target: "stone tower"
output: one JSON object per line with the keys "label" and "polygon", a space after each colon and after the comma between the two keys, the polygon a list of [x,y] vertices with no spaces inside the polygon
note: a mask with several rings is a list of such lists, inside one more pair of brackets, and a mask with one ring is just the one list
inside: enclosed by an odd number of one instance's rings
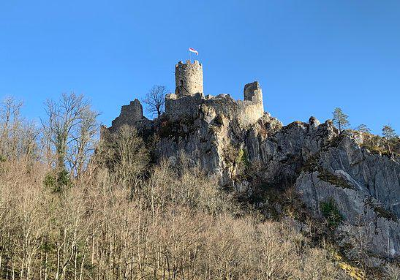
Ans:
{"label": "stone tower", "polygon": [[249,83],[245,85],[244,90],[244,102],[250,103],[252,105],[247,105],[246,113],[246,117],[247,121],[255,122],[256,121],[261,117],[263,116],[264,112],[263,103],[263,99],[262,90],[260,85],[256,80],[255,82]]}
{"label": "stone tower", "polygon": [[244,88],[244,100],[251,101],[255,103],[261,103],[262,105],[262,90],[258,82],[256,80],[255,82],[246,84]]}
{"label": "stone tower", "polygon": [[199,94],[203,95],[203,72],[202,65],[196,59],[193,63],[189,60],[184,64],[181,60],[175,67],[175,77],[176,87],[175,94],[179,97],[187,96],[191,96],[195,95],[199,93]]}

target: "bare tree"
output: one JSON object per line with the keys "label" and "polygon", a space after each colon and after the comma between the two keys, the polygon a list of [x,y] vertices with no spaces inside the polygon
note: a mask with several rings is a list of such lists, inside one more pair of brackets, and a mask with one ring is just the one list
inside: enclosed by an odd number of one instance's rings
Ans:
{"label": "bare tree", "polygon": [[145,98],[143,101],[147,106],[148,113],[149,112],[153,114],[157,114],[157,117],[161,117],[160,116],[164,109],[165,101],[165,96],[167,93],[166,86],[157,85],[153,86],[151,90],[147,93]]}
{"label": "bare tree", "polygon": [[98,132],[98,124],[96,120],[98,113],[94,111],[90,110],[84,110],[81,116],[81,120],[76,130],[73,131],[71,140],[73,141],[73,145],[70,146],[68,156],[67,154],[67,159],[71,169],[76,175],[80,176],[84,169],[90,156],[94,150],[96,140],[96,136]]}
{"label": "bare tree", "polygon": [[48,118],[47,122],[43,122],[45,134],[48,138],[56,157],[56,167],[60,170],[65,169],[65,164],[68,163],[70,169],[77,175],[81,172],[84,165],[88,159],[88,155],[93,147],[93,143],[97,130],[97,119],[98,113],[92,110],[89,102],[82,95],[70,94],[62,94],[58,102],[49,99],[45,104]]}
{"label": "bare tree", "polygon": [[21,117],[20,112],[23,103],[18,101],[11,97],[7,97],[0,104],[0,157],[4,159],[13,160],[25,156],[32,158],[36,150],[39,131],[34,124]]}
{"label": "bare tree", "polygon": [[22,106],[22,102],[18,102],[11,97],[3,99],[0,109],[0,140],[0,154],[5,157],[9,157],[16,152],[17,141],[17,130],[21,125],[20,114],[20,110]]}
{"label": "bare tree", "polygon": [[124,186],[133,186],[136,178],[142,173],[143,173],[148,165],[149,159],[149,154],[145,146],[145,144],[142,138],[138,136],[136,129],[125,124],[124,126],[120,127],[117,132],[113,134],[109,134],[103,138],[96,152],[96,156],[95,158],[98,164],[108,168],[111,173],[111,176],[115,181]]}

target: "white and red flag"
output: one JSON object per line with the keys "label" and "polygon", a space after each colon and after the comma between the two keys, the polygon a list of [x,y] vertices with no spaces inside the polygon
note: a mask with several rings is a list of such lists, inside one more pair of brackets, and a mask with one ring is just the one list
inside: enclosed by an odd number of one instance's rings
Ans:
{"label": "white and red flag", "polygon": [[198,55],[198,51],[192,48],[189,48],[189,51],[195,53],[197,55]]}

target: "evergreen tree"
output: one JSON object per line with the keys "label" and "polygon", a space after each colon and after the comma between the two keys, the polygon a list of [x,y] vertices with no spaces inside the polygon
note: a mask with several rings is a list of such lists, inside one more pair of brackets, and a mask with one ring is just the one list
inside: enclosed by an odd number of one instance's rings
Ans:
{"label": "evergreen tree", "polygon": [[369,133],[370,135],[371,131],[365,124],[361,124],[355,129],[358,131],[364,133]]}
{"label": "evergreen tree", "polygon": [[385,125],[382,129],[382,133],[383,137],[387,139],[388,140],[394,139],[397,136],[394,129],[389,125]]}
{"label": "evergreen tree", "polygon": [[350,124],[348,120],[348,116],[342,112],[341,108],[335,108],[334,112],[333,113],[333,121],[334,123],[338,128],[341,133],[345,128],[349,126]]}

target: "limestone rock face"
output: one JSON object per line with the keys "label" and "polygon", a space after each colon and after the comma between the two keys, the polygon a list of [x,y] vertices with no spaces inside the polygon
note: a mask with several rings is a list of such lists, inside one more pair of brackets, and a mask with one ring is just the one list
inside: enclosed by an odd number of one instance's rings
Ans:
{"label": "limestone rock face", "polygon": [[[344,248],[348,257],[359,257],[361,244],[366,255],[362,257],[373,265],[377,265],[385,258],[400,258],[400,158],[370,153],[363,145],[364,138],[353,132],[339,133],[330,120],[320,123],[315,117],[311,117],[308,122],[294,122],[286,126],[267,113],[246,123],[238,112],[242,103],[232,100],[228,94],[204,99],[201,95],[181,97],[174,101],[174,95],[166,105],[172,112],[177,105],[181,110],[191,107],[188,111],[180,111],[179,117],[166,114],[152,122],[143,117],[141,106],[135,101],[122,109],[121,114],[113,123],[111,130],[115,129],[122,123],[132,124],[141,129],[150,127],[157,136],[155,154],[158,160],[167,160],[171,163],[176,163],[183,154],[192,165],[198,166],[207,174],[217,175],[220,179],[220,184],[231,187],[238,192],[251,195],[258,186],[252,181],[255,177],[263,183],[263,187],[294,188],[311,215],[317,219],[330,219],[323,210],[323,205],[330,203],[340,214],[341,219],[332,230],[337,243]],[[257,84],[250,84],[247,89],[249,94],[258,90]],[[139,113],[132,115],[128,112],[134,107]],[[188,101],[188,106],[183,105]]]}
{"label": "limestone rock face", "polygon": [[[362,142],[357,135],[347,132],[340,134],[330,120],[322,124],[316,119],[310,118],[309,123],[295,122],[285,126],[267,113],[255,124],[246,128],[241,127],[237,121],[226,118],[207,106],[203,106],[198,118],[176,121],[168,127],[171,135],[162,135],[158,150],[158,157],[174,158],[185,152],[194,164],[198,164],[206,172],[219,175],[221,179],[221,184],[231,184],[238,191],[247,191],[248,181],[239,181],[235,176],[239,171],[239,152],[244,150],[249,164],[257,166],[256,174],[269,185],[286,186],[294,185],[302,201],[316,218],[321,218],[321,204],[332,201],[344,219],[334,231],[338,243],[348,250],[348,256],[352,257],[357,250],[353,245],[361,235],[365,242],[365,250],[372,256],[378,256],[382,258],[395,258],[400,256],[400,184],[400,160],[370,153],[367,149],[361,147]],[[377,262],[370,261],[373,266]]]}
{"label": "limestone rock face", "polygon": [[[400,157],[372,153],[364,147],[364,136],[371,137],[366,134],[351,132],[340,133],[333,125],[331,119],[322,124],[314,117],[310,117],[309,122],[294,122],[285,126],[278,120],[264,112],[262,88],[257,81],[244,85],[243,100],[234,100],[229,94],[209,95],[204,96],[203,87],[203,68],[201,63],[188,61],[186,63],[180,62],[175,66],[175,92],[165,96],[165,113],[153,122],[143,117],[143,107],[137,99],[122,108],[120,116],[115,119],[110,128],[102,128],[103,135],[117,131],[123,124],[136,127],[144,138],[154,142],[154,154],[159,161],[167,160],[172,164],[178,164],[183,156],[192,165],[196,165],[206,173],[218,176],[222,185],[231,187],[241,195],[249,197],[271,188],[282,190],[292,188],[296,190],[302,203],[306,206],[311,216],[325,221],[333,232],[337,243],[345,249],[347,256],[370,261],[370,265],[376,265],[384,258],[400,258],[400,161]],[[260,196],[261,204],[268,204],[267,200]]]}
{"label": "limestone rock face", "polygon": [[[347,255],[350,257],[357,257],[356,252],[363,250],[368,255],[363,258],[372,261],[368,256],[380,256],[386,258],[393,258],[398,257],[400,248],[400,224],[398,221],[398,216],[384,208],[388,206],[386,204],[372,196],[368,190],[357,186],[358,182],[354,181],[349,177],[343,176],[348,184],[346,187],[336,185],[332,182],[326,181],[326,178],[317,171],[310,173],[306,172],[301,174],[296,182],[296,188],[305,204],[311,209],[315,216],[323,217],[320,206],[332,200],[343,217],[343,221],[335,230],[335,236],[339,244],[347,249]],[[339,175],[343,172],[337,172]]]}
{"label": "limestone rock face", "polygon": [[[297,179],[295,186],[303,200],[310,208],[316,216],[320,216],[321,205],[332,199],[343,217],[343,222],[335,231],[336,236],[341,244],[352,247],[361,241],[365,246],[364,250],[370,254],[387,258],[394,258],[400,256],[400,225],[399,221],[400,215],[399,207],[400,203],[400,165],[398,160],[383,156],[372,154],[357,144],[357,138],[350,134],[340,136],[335,145],[331,145],[320,151],[315,158],[314,169],[305,170]],[[355,253],[351,249],[348,254]]]}

